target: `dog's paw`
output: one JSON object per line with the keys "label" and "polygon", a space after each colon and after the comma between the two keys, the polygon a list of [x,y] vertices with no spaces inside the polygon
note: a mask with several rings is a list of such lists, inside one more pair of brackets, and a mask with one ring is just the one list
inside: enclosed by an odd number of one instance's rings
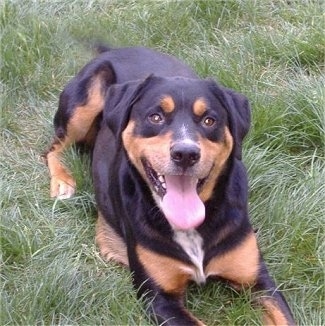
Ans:
{"label": "dog's paw", "polygon": [[58,176],[52,176],[51,180],[50,189],[50,195],[52,198],[65,199],[70,198],[75,194],[76,184],[75,180],[69,175],[62,175]]}

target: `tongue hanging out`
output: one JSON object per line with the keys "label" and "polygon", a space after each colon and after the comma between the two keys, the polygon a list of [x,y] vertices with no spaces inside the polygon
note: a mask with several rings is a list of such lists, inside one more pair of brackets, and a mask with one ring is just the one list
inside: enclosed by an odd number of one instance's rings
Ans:
{"label": "tongue hanging out", "polygon": [[161,207],[167,219],[174,228],[184,230],[194,228],[200,225],[203,221],[205,217],[205,207],[197,193],[197,179],[189,176],[183,176],[185,175],[177,176],[165,175],[165,178],[167,191],[162,200]]}

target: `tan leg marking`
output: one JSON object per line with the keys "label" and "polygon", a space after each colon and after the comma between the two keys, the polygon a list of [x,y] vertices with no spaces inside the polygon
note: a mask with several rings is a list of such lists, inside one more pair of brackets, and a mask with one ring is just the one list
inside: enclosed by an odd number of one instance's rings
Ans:
{"label": "tan leg marking", "polygon": [[91,87],[88,93],[88,100],[85,105],[76,107],[72,117],[69,121],[67,127],[67,134],[72,140],[77,141],[83,141],[87,135],[91,128],[98,114],[103,110],[104,102],[104,95],[102,91],[101,80],[97,77],[92,83]]}
{"label": "tan leg marking", "polygon": [[94,123],[97,116],[103,110],[104,102],[104,95],[101,88],[101,82],[100,78],[95,78],[88,92],[88,100],[86,104],[82,106],[76,107],[71,118],[68,123],[66,135],[62,141],[54,140],[50,150],[47,154],[46,158],[51,177],[50,190],[50,196],[63,199],[72,197],[75,193],[76,183],[68,170],[61,162],[62,152],[73,143],[82,141],[90,143],[92,142],[95,136]]}
{"label": "tan leg marking", "polygon": [[150,278],[154,280],[158,286],[160,286],[165,292],[180,295],[184,292],[188,282],[190,279],[191,271],[192,267],[175,259],[165,256],[159,254],[147,249],[140,245],[138,245],[136,249],[137,254],[139,259],[141,263],[144,267]]}
{"label": "tan leg marking", "polygon": [[[208,277],[213,275],[221,277],[230,281],[233,286],[239,290],[244,286],[253,286],[256,282],[259,270],[259,258],[260,256],[257,244],[255,233],[250,233],[241,244],[223,255],[212,259],[208,264],[206,268],[206,273]],[[258,299],[260,304],[265,308],[263,315],[264,325],[288,325],[288,322],[285,316],[281,311],[274,300],[268,297],[263,297]]]}
{"label": "tan leg marking", "polygon": [[60,160],[63,150],[71,144],[70,138],[65,138],[64,142],[58,142],[53,144],[50,151],[47,153],[46,157],[51,179],[50,184],[50,197],[56,197],[60,199],[70,198],[74,194],[76,185],[74,178],[70,174]]}
{"label": "tan leg marking", "polygon": [[233,249],[220,256],[213,258],[206,267],[205,272],[207,276],[218,276],[228,280],[240,286],[250,286],[255,284],[258,275],[259,265],[259,252],[255,235],[254,233],[250,233],[243,242]]}
{"label": "tan leg marking", "polygon": [[264,307],[263,316],[263,324],[266,325],[278,325],[276,326],[285,325],[290,325],[290,324],[285,316],[281,311],[277,305],[275,301],[270,298],[264,297],[263,297],[259,299],[259,303]]}
{"label": "tan leg marking", "polygon": [[[192,267],[175,259],[165,256],[156,253],[138,244],[136,250],[139,259],[141,263],[152,280],[164,291],[182,298],[188,283],[191,278],[191,274],[193,274]],[[195,320],[198,326],[202,326],[206,325],[196,318],[188,311],[184,307],[184,311],[194,320]]]}
{"label": "tan leg marking", "polygon": [[98,211],[98,217],[96,225],[96,232],[95,241],[99,248],[101,254],[103,258],[107,261],[113,260],[126,266],[130,265],[129,264],[127,254],[127,250],[125,242],[123,240],[105,220],[101,213]]}

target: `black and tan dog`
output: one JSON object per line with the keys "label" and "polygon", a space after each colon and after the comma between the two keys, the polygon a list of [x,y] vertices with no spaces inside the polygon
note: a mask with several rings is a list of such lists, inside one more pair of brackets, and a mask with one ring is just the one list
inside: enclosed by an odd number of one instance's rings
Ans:
{"label": "black and tan dog", "polygon": [[174,58],[145,48],[124,48],[112,50],[103,49],[102,53],[83,68],[79,73],[65,88],[61,95],[59,107],[54,120],[56,136],[51,148],[46,155],[51,177],[51,196],[61,198],[71,197],[75,190],[75,181],[60,162],[61,153],[70,144],[76,142],[94,144],[92,166],[94,183],[99,214],[97,225],[96,240],[102,255],[108,260],[112,259],[128,266],[133,273],[134,284],[140,297],[147,297],[150,302],[150,312],[156,322],[166,325],[194,325],[202,324],[183,307],[182,298],[187,285],[191,281],[203,283],[209,278],[225,279],[237,288],[251,287],[259,293],[257,300],[263,307],[265,324],[284,325],[294,324],[290,310],[268,273],[260,253],[254,233],[249,221],[247,207],[247,177],[241,158],[241,143],[249,128],[250,120],[249,104],[244,96],[220,86],[213,81],[199,79],[192,70]]}

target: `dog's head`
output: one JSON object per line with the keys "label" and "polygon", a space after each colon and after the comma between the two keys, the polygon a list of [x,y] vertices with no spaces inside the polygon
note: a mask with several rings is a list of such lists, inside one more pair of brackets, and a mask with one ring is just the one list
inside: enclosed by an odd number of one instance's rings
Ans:
{"label": "dog's head", "polygon": [[135,81],[120,85],[115,85],[110,88],[104,113],[104,118],[112,131],[121,142],[130,160],[148,185],[156,202],[173,228],[178,229],[188,229],[197,227],[202,223],[205,217],[205,202],[211,197],[219,176],[222,172],[230,156],[241,160],[241,143],[249,128],[250,116],[248,102],[245,97],[230,90],[219,86],[212,80],[189,79],[176,77],[172,78],[164,78],[151,76],[143,81]]}

